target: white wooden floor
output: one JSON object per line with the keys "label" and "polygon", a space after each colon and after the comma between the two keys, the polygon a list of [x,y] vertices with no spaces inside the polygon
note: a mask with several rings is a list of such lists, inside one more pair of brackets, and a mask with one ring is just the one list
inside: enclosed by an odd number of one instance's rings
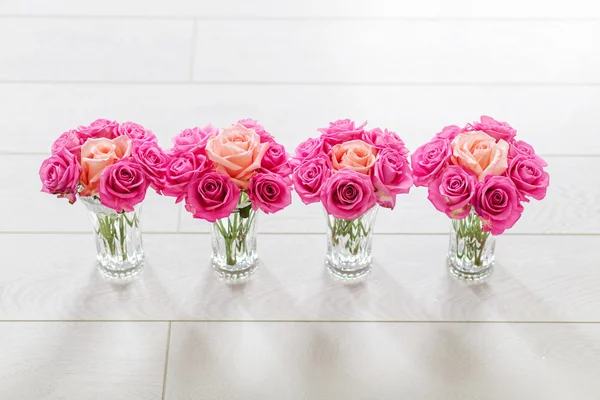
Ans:
{"label": "white wooden floor", "polygon": [[[594,0],[414,1],[371,0],[243,1],[53,0],[0,1],[0,400],[294,399],[440,399],[539,399],[598,400],[600,391],[600,162],[598,122],[600,95],[600,3]],[[483,114],[508,121],[548,160],[551,184],[546,201],[529,203],[517,227],[498,239],[496,271],[486,284],[466,285],[448,277],[444,264],[449,221],[431,206],[421,188],[399,198],[397,211],[381,210],[376,227],[373,273],[364,284],[348,286],[330,280],[323,267],[325,220],[319,205],[304,207],[299,200],[281,214],[259,218],[260,267],[255,278],[243,286],[226,286],[210,271],[208,224],[194,220],[170,199],[149,195],[142,213],[148,264],[139,279],[126,286],[108,283],[95,271],[93,238],[84,207],[41,195],[37,171],[53,140],[63,131],[99,117],[138,121],[154,131],[165,148],[180,129],[209,122],[222,127],[242,117],[257,118],[290,149],[333,119],[349,117],[400,132],[412,151],[447,124],[462,124]]]}

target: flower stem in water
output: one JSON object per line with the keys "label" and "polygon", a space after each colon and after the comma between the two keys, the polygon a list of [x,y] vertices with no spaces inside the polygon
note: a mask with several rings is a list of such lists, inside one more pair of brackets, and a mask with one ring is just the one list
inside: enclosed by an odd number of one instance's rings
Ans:
{"label": "flower stem in water", "polygon": [[[482,231],[482,225],[481,220],[475,213],[471,213],[465,218],[461,220],[452,220],[453,227],[456,235],[456,254],[457,258],[461,259],[464,257],[473,261],[476,266],[482,266],[483,261],[482,258],[485,245],[490,233]],[[462,239],[464,246],[461,253],[459,243]]]}
{"label": "flower stem in water", "polygon": [[111,215],[98,216],[98,228],[96,232],[110,253],[111,257],[118,257],[118,250],[120,250],[120,255],[123,261],[127,261],[127,245],[126,240],[127,238],[126,225],[130,227],[138,227],[139,221],[138,217],[134,214],[133,218],[129,220],[124,212]]}
{"label": "flower stem in water", "polygon": [[[243,254],[247,251],[247,237],[251,229],[256,213],[250,212],[251,205],[249,204],[242,208],[234,211],[233,216],[227,217],[227,226],[222,219],[215,222],[215,226],[222,237],[225,243],[226,261],[228,265],[233,266],[237,264],[237,257],[238,253]],[[238,202],[238,206],[244,205],[247,201],[247,195],[243,192]]]}
{"label": "flower stem in water", "polygon": [[354,256],[358,254],[362,243],[362,240],[368,236],[370,232],[370,228],[367,230],[364,225],[361,217],[353,220],[347,220],[334,218],[332,229],[332,243],[337,246],[342,238],[347,237],[349,238],[345,243],[346,249]]}

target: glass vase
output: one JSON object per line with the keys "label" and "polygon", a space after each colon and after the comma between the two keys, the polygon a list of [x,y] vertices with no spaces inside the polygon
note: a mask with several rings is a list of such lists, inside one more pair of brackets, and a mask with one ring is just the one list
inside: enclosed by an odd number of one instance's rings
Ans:
{"label": "glass vase", "polygon": [[373,228],[378,207],[379,206],[375,206],[360,217],[352,220],[347,220],[334,217],[326,213],[327,221],[328,225],[326,263],[328,270],[336,277],[345,280],[354,280],[365,277],[371,270],[372,255],[371,250]]}
{"label": "glass vase", "polygon": [[471,281],[480,280],[488,276],[492,271],[494,262],[495,242],[495,237],[488,232],[482,231],[482,221],[475,211],[471,209],[471,213],[465,218],[461,220],[452,220],[449,248],[447,259],[449,271],[455,276],[461,279]]}
{"label": "glass vase", "polygon": [[133,212],[117,212],[101,204],[99,199],[91,197],[80,197],[81,201],[87,206],[94,230],[97,253],[97,260],[99,268],[102,274],[111,279],[128,279],[137,275],[143,266],[144,256],[139,218],[140,218],[141,204],[136,205]]}
{"label": "glass vase", "polygon": [[212,224],[211,234],[212,248],[212,263],[213,267],[220,277],[226,280],[233,281],[245,280],[251,276],[256,270],[258,263],[256,225],[257,211],[253,210],[245,192],[242,192],[238,205],[229,217],[218,220]]}

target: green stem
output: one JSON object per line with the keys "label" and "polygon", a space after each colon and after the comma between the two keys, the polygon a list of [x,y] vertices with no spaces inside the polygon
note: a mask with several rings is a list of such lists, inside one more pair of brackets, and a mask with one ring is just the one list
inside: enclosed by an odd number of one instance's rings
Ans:
{"label": "green stem", "polygon": [[123,216],[119,216],[121,217],[118,217],[119,225],[119,236],[121,251],[122,260],[126,262],[127,256],[127,254],[125,250],[125,235],[124,220]]}
{"label": "green stem", "polygon": [[[456,238],[456,254],[457,258],[461,259],[465,257],[469,260],[473,260],[474,265],[481,267],[483,263],[483,254],[487,240],[491,233],[482,231],[482,224],[481,220],[476,214],[472,212],[465,218],[461,220],[452,220],[452,223]],[[460,241],[463,240],[463,252],[460,251]]]}
{"label": "green stem", "polygon": [[135,212],[131,221],[125,213],[117,213],[117,214],[98,216],[98,228],[96,232],[100,240],[104,243],[104,247],[109,250],[111,257],[118,257],[118,248],[120,251],[120,255],[123,261],[127,261],[127,246],[126,242],[127,234],[127,226],[137,228],[139,225],[139,220]]}
{"label": "green stem", "polygon": [[227,225],[225,226],[224,219],[219,220],[214,223],[218,233],[222,236],[225,246],[226,263],[231,266],[236,265],[238,253],[243,254],[247,253],[247,238],[255,220],[256,212],[251,211],[243,213],[239,206],[247,207],[248,197],[243,191],[237,204],[238,208],[227,219]]}
{"label": "green stem", "polygon": [[370,234],[371,228],[367,229],[363,221],[363,216],[353,220],[347,220],[334,218],[331,228],[331,236],[332,242],[336,247],[342,238],[347,237],[349,238],[345,243],[345,247],[352,255],[356,256],[359,252],[364,239]]}

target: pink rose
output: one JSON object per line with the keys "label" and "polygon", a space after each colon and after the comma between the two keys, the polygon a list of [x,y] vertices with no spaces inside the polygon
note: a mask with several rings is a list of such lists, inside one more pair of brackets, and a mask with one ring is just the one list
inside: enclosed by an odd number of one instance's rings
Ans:
{"label": "pink rose", "polygon": [[268,214],[278,212],[291,204],[291,190],[286,181],[280,175],[269,173],[257,173],[250,180],[248,188],[248,194],[251,201],[253,210],[259,209]]}
{"label": "pink rose", "polygon": [[228,217],[236,208],[240,195],[240,191],[236,184],[227,176],[214,171],[208,171],[199,175],[190,182],[185,199],[186,201],[185,206],[186,210],[193,214],[193,218],[198,218],[206,220],[210,222],[215,222],[219,219]]}
{"label": "pink rose", "polygon": [[476,176],[470,171],[466,170],[459,166],[452,165],[447,167],[436,179],[429,184],[428,189],[428,198],[437,210],[441,211],[451,218],[456,219],[462,219],[469,215],[471,208],[471,203],[476,193],[477,181]]}
{"label": "pink rose", "polygon": [[158,143],[158,140],[154,133],[149,130],[147,130],[142,126],[136,123],[127,121],[119,125],[116,131],[118,136],[126,136],[133,140],[146,141]]}
{"label": "pink rose", "polygon": [[295,151],[295,155],[290,162],[293,169],[297,168],[304,160],[317,157],[324,154],[323,146],[323,142],[321,138],[309,138],[309,139],[301,143],[296,147]]}
{"label": "pink rose", "polygon": [[165,181],[162,191],[164,195],[176,197],[176,203],[182,201],[188,191],[188,187],[191,182],[199,172],[209,168],[209,163],[205,156],[194,154],[190,152],[172,156],[166,168]]}
{"label": "pink rose", "polygon": [[83,189],[80,196],[92,196],[98,194],[98,186],[100,182],[100,176],[105,168],[123,158],[130,156],[131,152],[131,139],[125,136],[121,136],[112,140],[104,138],[100,138],[96,139],[92,138],[87,140],[83,145],[81,149],[81,163],[82,169],[81,182]]}
{"label": "pink rose", "polygon": [[289,179],[289,176],[292,172],[289,162],[289,157],[285,150],[284,146],[274,142],[271,142],[261,162],[261,170],[268,171]]}
{"label": "pink rose", "polygon": [[513,226],[520,217],[523,211],[523,207],[519,199],[519,195],[517,189],[514,184],[508,177],[502,176],[494,176],[488,175],[483,182],[478,183],[474,204],[477,214],[481,217],[483,230],[490,232],[494,235],[498,235],[502,233]]}
{"label": "pink rose", "polygon": [[136,140],[133,146],[132,157],[142,168],[147,175],[147,177],[152,187],[158,192],[159,192],[165,187],[167,171],[170,159],[158,145],[158,144],[152,141],[140,141]]}
{"label": "pink rose", "polygon": [[321,190],[324,184],[330,177],[332,167],[328,158],[324,155],[320,157],[308,158],[301,162],[294,171],[293,176],[294,187],[300,198],[304,204],[310,204],[320,201]]}
{"label": "pink rose", "polygon": [[508,167],[507,161],[509,146],[507,142],[501,139],[497,143],[494,138],[483,132],[479,131],[474,131],[467,133],[462,133],[455,137],[451,144],[453,152],[451,159],[452,163],[463,167],[474,172],[477,176],[479,181],[483,181],[486,175],[501,175]]}
{"label": "pink rose", "polygon": [[78,135],[77,131],[73,130],[61,134],[57,140],[53,144],[51,150],[52,154],[56,154],[60,152],[65,149],[74,155],[79,161],[81,154],[81,145],[82,143]]}
{"label": "pink rose", "polygon": [[112,121],[104,119],[97,119],[87,126],[79,126],[76,130],[83,143],[86,140],[92,138],[96,139],[101,138],[113,139],[117,136],[119,124],[115,121]]}
{"label": "pink rose", "polygon": [[208,140],[212,137],[218,135],[218,129],[210,124],[203,128],[195,127],[186,129],[172,139],[174,146],[171,150],[172,154],[178,155],[183,153],[192,152],[198,154],[205,154],[205,148]]}
{"label": "pink rose", "polygon": [[344,169],[332,175],[324,185],[321,195],[321,200],[325,208],[326,212],[336,218],[348,220],[356,219],[376,205],[376,198],[372,184],[369,176],[357,172],[349,169]]}
{"label": "pink rose", "polygon": [[526,196],[532,197],[537,200],[541,200],[545,197],[550,178],[548,173],[543,170],[543,166],[534,158],[528,158],[525,156],[520,155],[510,160],[508,170],[504,173],[512,180],[520,194],[521,201],[529,202]]}
{"label": "pink rose", "polygon": [[442,131],[436,134],[435,138],[447,139],[445,140],[451,141],[460,133],[462,132],[461,128],[455,125],[450,125],[452,126],[447,126],[442,129]]}
{"label": "pink rose", "polygon": [[331,147],[337,144],[354,140],[358,140],[362,138],[364,127],[367,123],[366,121],[361,125],[357,127],[355,126],[355,122],[349,119],[339,120],[330,123],[328,128],[319,128],[318,131],[322,133],[321,138],[324,143],[324,150],[329,153]]}
{"label": "pink rose", "polygon": [[266,131],[262,125],[258,123],[258,121],[251,119],[243,119],[236,122],[247,128],[255,131],[260,137],[262,143],[270,142],[270,143],[275,141],[272,135]]}
{"label": "pink rose", "polygon": [[120,160],[116,163],[106,167],[102,172],[99,188],[99,193],[100,201],[103,205],[112,209],[118,212],[130,212],[134,211],[134,206],[140,203],[144,200],[149,183],[144,172],[140,166],[130,158]]}
{"label": "pink rose", "polygon": [[58,195],[59,198],[67,198],[72,205],[75,201],[81,172],[81,168],[76,157],[65,148],[61,149],[43,162],[39,171],[39,175],[42,183],[42,192]]}
{"label": "pink rose", "polygon": [[443,168],[448,165],[452,151],[449,140],[438,138],[434,138],[429,142],[416,149],[411,158],[411,163],[413,174],[414,184],[417,186],[426,186],[437,177]]}
{"label": "pink rose", "polygon": [[395,206],[397,194],[401,194],[408,193],[413,183],[412,173],[407,159],[401,152],[391,148],[387,148],[380,152],[373,169],[372,180],[378,204],[384,207],[393,209]]}
{"label": "pink rose", "polygon": [[374,147],[378,150],[382,150],[386,148],[390,148],[395,150],[399,152],[404,156],[408,154],[408,149],[406,149],[405,144],[399,136],[395,132],[389,131],[386,129],[382,131],[380,128],[376,128],[369,131],[365,130],[362,136],[362,140],[368,144]]}
{"label": "pink rose", "polygon": [[519,140],[520,141],[513,141],[510,145],[508,156],[509,160],[520,155],[526,158],[530,159],[534,159],[537,164],[543,167],[548,166],[547,162],[537,155],[535,151],[531,145],[523,141]]}
{"label": "pink rose", "polygon": [[376,160],[377,153],[377,149],[361,140],[354,140],[343,143],[333,146],[331,153],[333,169],[337,171],[343,169],[351,169],[363,174],[369,174]]}
{"label": "pink rose", "polygon": [[241,123],[225,129],[216,136],[209,138],[206,148],[206,153],[209,159],[215,163],[217,171],[228,176],[242,189],[247,189],[249,180],[256,171],[261,165],[262,160],[266,152],[269,147],[269,143],[261,143],[261,138],[256,132],[241,125]]}
{"label": "pink rose", "polygon": [[484,132],[498,141],[501,140],[510,143],[514,140],[517,131],[505,122],[500,122],[490,117],[486,116],[482,116],[480,122],[474,122],[472,125],[474,131],[480,131]]}

